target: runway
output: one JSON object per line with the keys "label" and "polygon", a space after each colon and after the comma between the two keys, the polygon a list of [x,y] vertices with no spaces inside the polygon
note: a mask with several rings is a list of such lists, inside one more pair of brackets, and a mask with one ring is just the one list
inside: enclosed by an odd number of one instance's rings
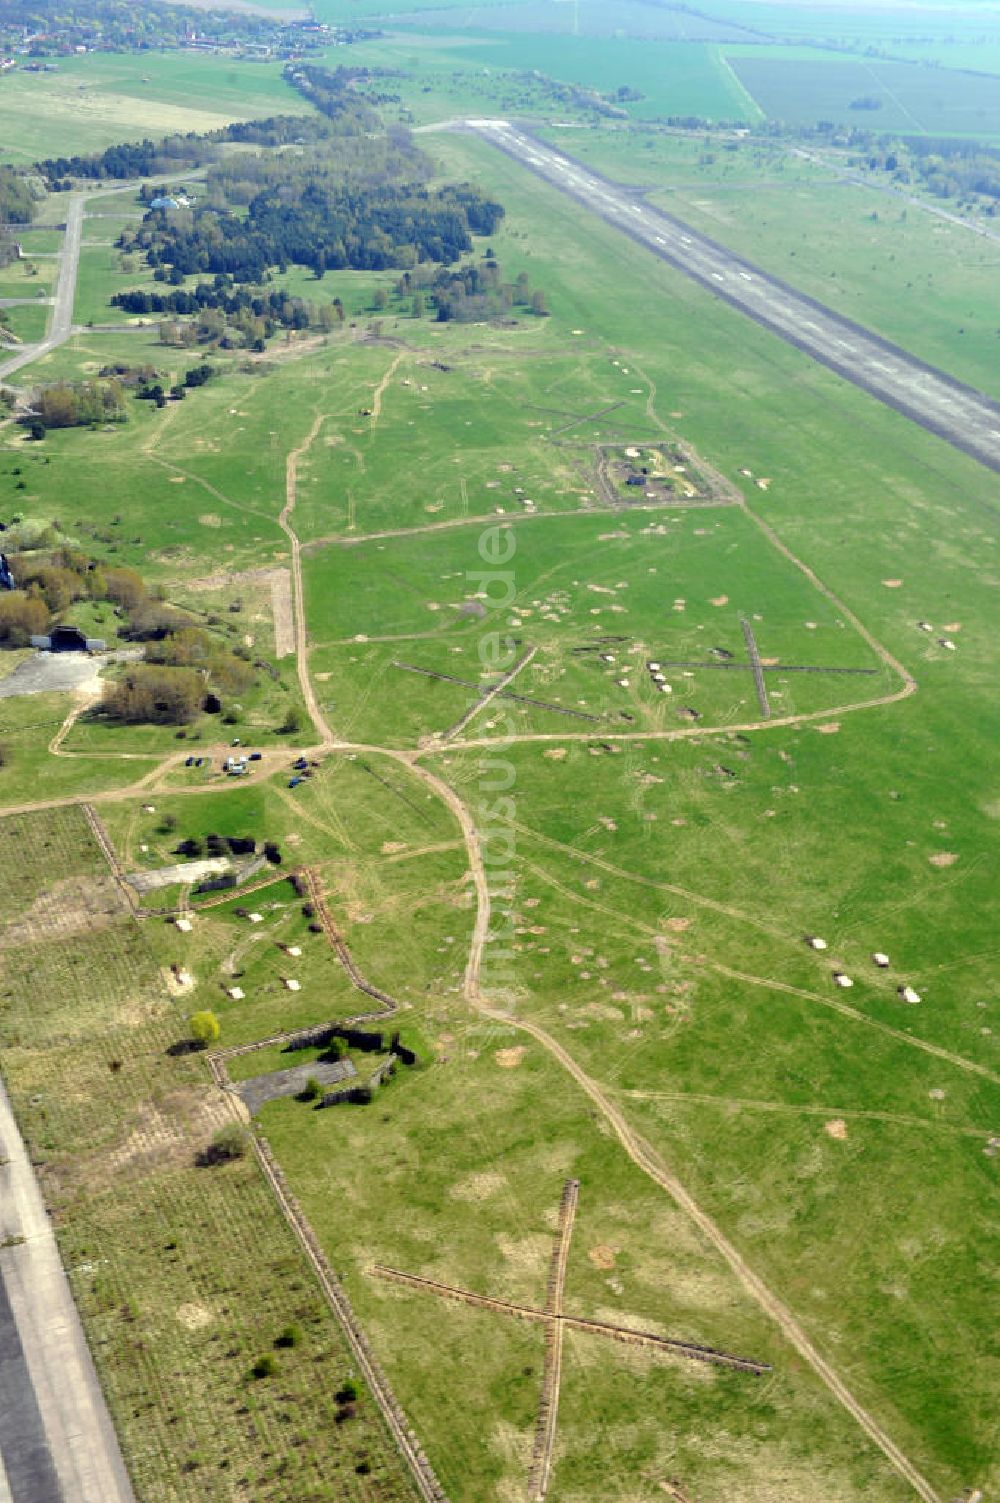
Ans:
{"label": "runway", "polygon": [[1000,474],[1000,404],[826,307],[672,217],[646,204],[634,194],[505,120],[469,119],[462,123],[557,188],[734,307],[879,400]]}
{"label": "runway", "polygon": [[33,1169],[16,1124],[4,1086],[0,1080],[0,1503],[136,1503]]}

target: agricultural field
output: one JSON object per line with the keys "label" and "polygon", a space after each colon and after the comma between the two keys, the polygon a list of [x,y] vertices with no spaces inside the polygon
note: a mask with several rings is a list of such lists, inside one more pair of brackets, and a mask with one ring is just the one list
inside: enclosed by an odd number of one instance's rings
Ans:
{"label": "agricultural field", "polygon": [[[151,587],[271,664],[238,722],[118,728],[69,693],[0,699],[0,823],[24,857],[0,875],[0,1051],[141,1500],[394,1503],[417,1495],[383,1418],[394,1409],[366,1380],[349,1404],[335,1396],[358,1362],[261,1166],[274,1159],[375,1360],[450,1503],[675,1499],[675,1503],[941,1503],[998,1487],[994,1196],[1000,1157],[1000,1029],[992,931],[998,863],[995,480],[989,472],[772,336],[470,135],[425,136],[443,179],[488,186],[507,212],[491,243],[506,279],[525,271],[547,311],[463,325],[372,305],[388,274],[327,275],[350,315],[330,336],[277,337],[259,357],[220,351],[212,380],[162,409],[132,401],[126,424],[26,438],[13,424],[0,430],[0,512],[141,571]],[[989,244],[878,199],[771,148],[626,130],[574,132],[572,150],[912,350],[991,390]],[[81,331],[28,373],[87,376],[134,351],[172,383],[196,356],[140,333]],[[467,36],[428,68],[427,113],[473,97]],[[213,889],[193,861],[252,843],[265,862],[235,888]],[[85,247],[79,307],[96,311],[118,274],[105,247]],[[205,1165],[215,1132],[239,1119],[244,1156]],[[190,1047],[190,1014],[209,1011],[220,1029],[207,1051]],[[262,753],[244,776],[223,771],[235,740]],[[344,1060],[355,1099],[322,1102]],[[913,298],[891,297],[893,277],[914,281]],[[956,334],[965,275],[969,335]]]}
{"label": "agricultural field", "polygon": [[[352,58],[410,69],[418,58],[420,89],[439,72],[439,89],[457,69],[465,73],[478,98],[478,110],[483,111],[483,84],[513,91],[515,77],[523,87],[522,75],[535,72],[560,82],[614,96],[619,88],[631,89],[642,97],[622,104],[630,117],[639,120],[670,115],[699,115],[708,119],[743,120],[749,123],[762,118],[761,112],[748,96],[718,46],[698,41],[683,43],[640,40],[623,34],[611,37],[510,33],[473,30],[439,35],[425,33],[412,40],[405,36],[353,46]],[[507,83],[492,81],[495,74]]]}
{"label": "agricultural field", "polygon": [[[253,1157],[202,1169],[195,1160],[232,1115],[199,1057],[172,1048],[184,1034],[184,1012],[172,994],[144,931],[129,914],[81,811],[71,809],[4,820],[5,837],[17,840],[21,862],[3,878],[4,977],[0,1016],[5,1078],[56,1218],[60,1244],[136,1487],[144,1499],[187,1497],[194,1478],[200,1497],[221,1500],[249,1487],[259,1499],[285,1498],[289,1486],[303,1499],[402,1500],[413,1496],[365,1395],[347,1424],[336,1424],[333,1391],[350,1371],[350,1354]],[[249,1368],[268,1347],[275,1352],[275,1377],[255,1381]],[[271,1345],[288,1325],[297,1331],[290,1348]],[[318,1367],[332,1380],[317,1386]]]}
{"label": "agricultural field", "polygon": [[217,129],[230,121],[282,113],[301,113],[307,108],[299,95],[282,81],[280,64],[257,63],[180,52],[59,58],[57,72],[32,74],[15,71],[0,78],[0,160],[26,165],[46,156],[100,150],[124,140]]}
{"label": "agricultural field", "polygon": [[[768,118],[794,125],[813,125],[822,120],[902,134],[972,136],[988,140],[1000,137],[1000,105],[994,80],[989,76],[882,60],[832,60],[828,55],[815,58],[787,56],[784,50],[761,56],[757,49],[726,53],[740,82]],[[860,106],[857,101],[872,101]]]}

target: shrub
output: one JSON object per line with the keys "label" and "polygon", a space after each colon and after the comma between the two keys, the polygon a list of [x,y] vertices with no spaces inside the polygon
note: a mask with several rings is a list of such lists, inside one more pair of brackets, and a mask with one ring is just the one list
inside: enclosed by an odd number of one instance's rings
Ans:
{"label": "shrub", "polygon": [[206,1047],[218,1041],[221,1031],[221,1026],[215,1014],[207,1010],[193,1013],[189,1019],[189,1026],[192,1038],[202,1047]]}
{"label": "shrub", "polygon": [[359,1386],[355,1380],[349,1378],[345,1380],[335,1395],[336,1402],[342,1405],[356,1402],[360,1396]]}
{"label": "shrub", "polygon": [[290,1349],[300,1345],[302,1338],[302,1332],[299,1326],[293,1323],[285,1327],[275,1340],[274,1344],[277,1349]]}
{"label": "shrub", "polygon": [[191,722],[199,712],[203,696],[203,686],[200,674],[192,669],[180,668],[161,668],[141,665],[130,669],[119,679],[105,685],[103,700],[104,707],[111,717],[129,723],[183,724]]}
{"label": "shrub", "polygon": [[323,1089],[318,1079],[310,1076],[300,1094],[300,1100],[307,1102],[317,1100],[322,1094]]}
{"label": "shrub", "polygon": [[257,1359],[251,1370],[252,1376],[258,1380],[264,1379],[274,1375],[277,1370],[277,1361],[271,1353],[265,1353]]}
{"label": "shrub", "polygon": [[238,1123],[231,1123],[221,1129],[215,1134],[210,1143],[197,1157],[197,1162],[200,1167],[210,1167],[243,1159],[247,1151],[247,1133]]}

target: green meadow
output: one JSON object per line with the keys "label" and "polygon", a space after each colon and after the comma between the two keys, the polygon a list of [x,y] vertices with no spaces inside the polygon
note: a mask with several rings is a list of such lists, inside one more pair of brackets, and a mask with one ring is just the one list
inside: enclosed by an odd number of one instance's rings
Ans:
{"label": "green meadow", "polygon": [[56,72],[31,74],[13,70],[0,80],[0,158],[22,166],[48,156],[98,151],[124,140],[219,128],[232,120],[282,113],[299,113],[307,109],[300,96],[281,79],[281,64],[256,63],[183,52],[132,54],[58,58]]}
{"label": "green meadow", "polygon": [[[708,1503],[904,1503],[916,1493],[870,1433],[882,1429],[941,1499],[997,1487],[994,1232],[1000,1093],[994,942],[1000,799],[995,754],[996,489],[991,474],[742,317],[472,136],[425,136],[443,178],[488,186],[507,208],[492,244],[504,273],[545,290],[548,316],[516,310],[503,325],[432,323],[395,301],[375,316],[372,275],[325,277],[351,315],[329,338],[276,339],[260,360],[220,353],[214,379],[163,410],[132,401],[126,425],[26,441],[13,424],[0,431],[0,511],[55,523],[66,538],[138,569],[169,601],[214,615],[274,659],[279,621],[260,570],[301,568],[305,656],[277,658],[246,718],[266,756],[247,780],[222,774],[224,730],[205,716],[189,749],[213,755],[211,770],[184,766],[185,736],[80,717],[52,756],[47,749],[75,705],[67,694],[0,702],[0,808],[91,795],[126,873],[174,865],[180,840],[249,836],[281,851],[257,890],[215,901],[176,881],[149,905],[187,906],[192,926],[106,913],[71,966],[52,940],[17,942],[0,1002],[0,1039],[31,1150],[40,1154],[73,1268],[107,1259],[107,1279],[73,1274],[130,1458],[143,1448],[137,1415],[165,1382],[192,1422],[154,1421],[168,1469],[149,1497],[187,1497],[174,1472],[193,1452],[204,1496],[391,1503],[409,1488],[366,1394],[348,1423],[332,1416],[346,1351],[251,1160],[201,1171],[191,1162],[227,1109],[197,1053],[173,1052],[195,1007],[216,1012],[225,1049],[371,1009],[292,876],[307,867],[359,975],[398,1004],[376,1026],[402,1030],[418,1054],[366,1106],[270,1101],[253,1125],[270,1143],[452,1503],[524,1498],[546,1365],[543,1327],[379,1276],[377,1265],[533,1309],[544,1308],[563,1183],[581,1181],[563,1305],[568,1313],[759,1359],[760,1377],[567,1329],[550,1503],[672,1497]],[[992,391],[989,244],[763,145],[626,130],[572,133],[572,151],[925,358]],[[29,856],[29,891],[0,894],[12,919],[45,908],[54,849],[59,912],[82,877],[92,906],[115,892],[75,811],[11,813]],[[85,331],[38,363],[38,375],[84,375],[133,352],[175,380],[195,358],[139,333]],[[307,1331],[273,1387],[246,1379],[257,1349],[294,1316]],[[471,75],[452,78],[450,40],[428,65],[427,113],[474,96]],[[107,247],[89,247],[78,306],[97,315],[119,273]],[[317,1057],[273,1045],[228,1061],[234,1081]],[[669,494],[621,480],[655,450],[672,454]],[[866,1429],[804,1349],[806,1338],[873,1422]],[[766,709],[749,670],[747,628],[760,653]],[[286,703],[303,710],[301,733],[275,730]],[[309,728],[303,678],[329,728]],[[499,686],[496,644],[521,665]],[[39,1017],[25,1012],[33,965]],[[290,787],[300,747],[310,776]]]}

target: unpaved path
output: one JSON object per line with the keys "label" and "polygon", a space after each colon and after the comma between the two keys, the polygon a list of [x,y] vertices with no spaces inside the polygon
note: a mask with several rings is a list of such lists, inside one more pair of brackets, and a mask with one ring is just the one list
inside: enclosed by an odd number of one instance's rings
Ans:
{"label": "unpaved path", "polygon": [[292,587],[294,610],[294,630],[297,673],[302,694],[309,714],[326,747],[334,741],[334,735],[319,706],[308,670],[307,628],[301,562],[301,545],[291,522],[297,498],[297,474],[299,462],[316,440],[326,419],[325,415],[321,413],[316,415],[308,433],[300,445],[288,453],[286,464],[286,500],[278,519],[279,525],[291,543]]}
{"label": "unpaved path", "polygon": [[541,1044],[589,1098],[634,1164],[675,1201],[713,1246],[760,1307],[776,1323],[788,1341],[925,1503],[944,1503],[937,1492],[854,1395],[809,1337],[790,1309],[767,1286],[649,1144],[632,1129],[625,1117],[561,1044],[535,1023],[479,1004],[479,1011],[484,1015],[528,1034]]}
{"label": "unpaved path", "polygon": [[655,1151],[631,1126],[612,1100],[557,1040],[534,1022],[519,1015],[492,1007],[481,992],[480,980],[484,948],[490,925],[490,893],[481,844],[472,816],[456,793],[432,775],[412,764],[431,786],[437,786],[462,827],[478,898],[478,907],[464,983],[464,995],[482,1016],[532,1036],[587,1095],[633,1163],[668,1194],[702,1232],[764,1312],[776,1323],[784,1336],[925,1503],[944,1503],[937,1492],[852,1392],[809,1337],[790,1309],[773,1293]]}

